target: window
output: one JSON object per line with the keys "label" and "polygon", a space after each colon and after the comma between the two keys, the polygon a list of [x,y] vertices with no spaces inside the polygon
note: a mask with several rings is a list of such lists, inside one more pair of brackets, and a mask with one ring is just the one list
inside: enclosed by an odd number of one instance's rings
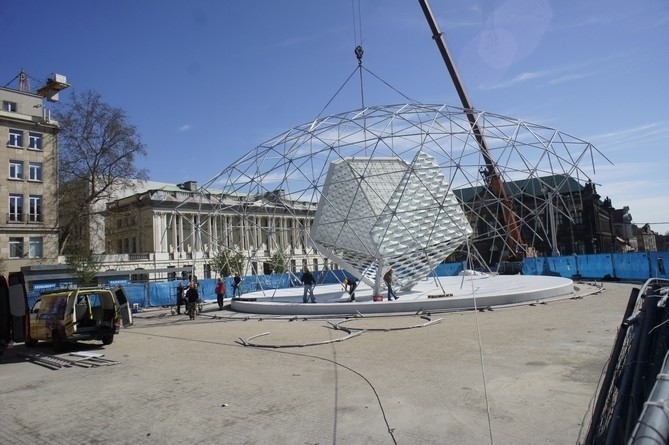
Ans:
{"label": "window", "polygon": [[32,181],[42,181],[42,163],[29,162],[29,180]]}
{"label": "window", "polygon": [[23,132],[19,130],[9,129],[9,135],[8,146],[17,147],[22,147],[23,145]]}
{"label": "window", "polygon": [[18,222],[22,221],[22,195],[10,194],[9,199],[9,216],[8,221],[13,222]]}
{"label": "window", "polygon": [[16,102],[8,101],[3,101],[2,106],[2,108],[4,111],[15,112],[17,111],[17,106]]}
{"label": "window", "polygon": [[42,258],[43,254],[43,237],[29,237],[29,258]]}
{"label": "window", "polygon": [[32,149],[38,150],[42,150],[42,135],[41,133],[33,132],[29,132],[29,148]]}
{"label": "window", "polygon": [[23,238],[17,237],[10,237],[9,240],[9,258],[23,258]]}
{"label": "window", "polygon": [[29,198],[29,222],[42,222],[42,197],[37,195],[31,195]]}
{"label": "window", "polygon": [[18,161],[10,160],[9,163],[9,179],[13,179],[18,180],[23,179],[23,163],[22,161]]}

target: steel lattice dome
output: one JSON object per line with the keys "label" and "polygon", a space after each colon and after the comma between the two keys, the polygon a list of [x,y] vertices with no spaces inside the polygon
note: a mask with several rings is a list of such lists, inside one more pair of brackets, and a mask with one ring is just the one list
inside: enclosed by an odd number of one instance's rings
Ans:
{"label": "steel lattice dome", "polygon": [[[295,127],[256,147],[201,186],[201,190],[210,192],[208,204],[214,212],[236,212],[242,215],[252,207],[255,215],[296,214],[306,211],[314,212],[322,194],[328,170],[332,163],[344,160],[396,159],[410,166],[419,153],[429,156],[438,170],[446,187],[457,197],[473,228],[470,245],[477,240],[495,238],[505,241],[506,229],[500,209],[500,202],[490,188],[487,164],[464,109],[445,105],[417,104],[413,103],[369,107],[315,119],[311,122]],[[586,182],[594,175],[595,166],[604,156],[590,143],[549,127],[482,111],[474,111],[476,122],[486,142],[489,153],[507,187],[511,184],[517,189],[509,191],[521,225],[529,214],[545,209],[548,202],[552,202],[564,218],[572,218],[567,205],[561,206],[557,192],[571,182]],[[546,227],[536,221],[523,227],[536,237],[546,237]],[[290,231],[300,230],[307,244],[314,245],[309,225],[298,223]],[[214,250],[236,249],[228,242],[221,242]],[[531,196],[535,201],[531,210],[520,196]],[[281,228],[265,226],[260,228],[276,234]],[[428,224],[440,224],[438,218]],[[372,171],[367,179],[371,181],[374,175]]]}

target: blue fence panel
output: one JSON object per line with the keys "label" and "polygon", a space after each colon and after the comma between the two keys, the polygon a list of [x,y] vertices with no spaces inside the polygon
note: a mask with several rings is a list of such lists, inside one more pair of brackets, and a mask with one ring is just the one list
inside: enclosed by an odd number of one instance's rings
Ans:
{"label": "blue fence panel", "polygon": [[641,252],[639,253],[634,253],[614,254],[612,260],[614,273],[612,274],[615,278],[625,280],[644,280],[650,277],[648,254]]}
{"label": "blue fence panel", "polygon": [[652,252],[648,254],[648,261],[649,273],[648,277],[663,278],[669,278],[669,253],[656,252]]}
{"label": "blue fence panel", "polygon": [[523,260],[521,274],[528,275],[566,276],[570,277],[574,274],[571,271],[571,264],[568,257],[539,257],[537,258],[527,258]]}
{"label": "blue fence panel", "polygon": [[148,307],[154,307],[176,305],[176,292],[177,281],[168,281],[166,282],[152,282],[147,284],[148,292]]}
{"label": "blue fence panel", "polygon": [[571,278],[580,273],[578,269],[578,256],[573,255],[569,256],[558,257],[561,259],[560,264],[561,268],[560,275],[567,278]]}
{"label": "blue fence panel", "polygon": [[541,258],[524,258],[522,267],[521,274],[526,275],[541,275],[540,271],[542,270],[543,266],[543,261],[539,261]]}
{"label": "blue fence panel", "polygon": [[146,287],[148,287],[143,283],[131,283],[123,286],[128,298],[130,305],[137,304],[141,307],[146,307],[149,302],[146,292],[147,291]]}
{"label": "blue fence panel", "polygon": [[[575,274],[576,263],[571,256],[559,256],[557,257],[549,257],[535,258],[534,270],[534,274],[548,276],[560,276],[570,278]],[[526,266],[523,263],[523,268]]]}
{"label": "blue fence panel", "polygon": [[225,298],[232,298],[233,296],[233,283],[234,285],[233,277],[227,277],[223,280],[224,282],[226,287]]}
{"label": "blue fence panel", "polygon": [[612,277],[614,276],[613,266],[610,254],[594,254],[592,255],[585,255],[579,256],[578,267],[578,272],[582,277],[587,278],[601,279],[607,276]]}
{"label": "blue fence panel", "polygon": [[201,299],[207,301],[211,300],[214,301],[216,300],[215,288],[217,279],[198,279],[198,292]]}

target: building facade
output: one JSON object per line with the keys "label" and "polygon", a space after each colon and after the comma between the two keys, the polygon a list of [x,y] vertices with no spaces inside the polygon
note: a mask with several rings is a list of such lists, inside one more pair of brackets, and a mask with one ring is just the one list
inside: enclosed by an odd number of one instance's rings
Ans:
{"label": "building facade", "polygon": [[[506,192],[513,204],[513,210],[519,222],[522,242],[529,256],[552,256],[609,253],[614,251],[615,234],[613,229],[612,208],[600,199],[594,184],[589,182],[583,185],[574,179],[565,175],[553,175],[544,177],[505,183]],[[474,231],[472,242],[474,249],[480,256],[480,260],[487,265],[494,265],[504,258],[504,253],[508,246],[504,237],[498,235],[504,232],[501,203],[495,196],[487,196],[484,187],[454,190],[463,205],[468,219]],[[472,252],[468,249],[464,249],[454,258],[461,260]]]}
{"label": "building facade", "polygon": [[[220,192],[199,189],[195,180],[177,186],[169,184],[139,192],[108,203],[105,221],[106,254],[127,255],[130,260],[136,261],[142,259],[153,269],[181,268],[191,264],[196,277],[211,278],[217,276],[211,261],[222,251],[242,255],[245,260],[240,275],[270,274],[278,257],[287,270],[297,274],[305,266],[317,271],[333,266],[314,249],[308,238],[318,203],[286,200],[279,191],[255,197],[224,195]],[[151,278],[170,278],[163,272]]]}
{"label": "building facade", "polygon": [[0,256],[7,271],[18,271],[21,267],[46,263],[55,264],[58,258],[58,210],[57,187],[58,182],[57,165],[58,152],[57,137],[59,129],[58,123],[50,119],[50,113],[45,109],[45,97],[24,91],[0,88],[0,139],[3,143],[0,152],[0,165],[4,172],[0,177]]}
{"label": "building facade", "polygon": [[[271,273],[277,255],[283,259],[287,270],[298,273],[305,265],[316,271],[339,266],[316,252],[309,237],[317,209],[317,203],[287,200],[279,191],[257,196],[224,196],[219,192],[199,189],[193,180],[180,185],[150,183],[151,187],[108,203],[105,219],[106,258],[124,259],[127,267],[164,270],[152,278],[166,278],[165,269],[191,265],[197,277],[211,278],[216,275],[212,268],[212,260],[222,250],[242,254],[247,261],[241,273],[246,275]],[[612,207],[601,199],[592,183],[581,184],[575,179],[560,175],[510,183],[505,184],[521,226],[523,241],[529,251],[539,256],[609,253],[616,251]],[[455,190],[473,231],[471,244],[478,253],[482,265],[493,266],[502,259],[505,239],[498,234],[505,230],[499,227],[501,210],[495,197],[480,196],[481,191],[476,189]],[[448,260],[461,260],[472,253],[471,249],[463,249]],[[106,261],[106,267],[110,269],[120,267]]]}

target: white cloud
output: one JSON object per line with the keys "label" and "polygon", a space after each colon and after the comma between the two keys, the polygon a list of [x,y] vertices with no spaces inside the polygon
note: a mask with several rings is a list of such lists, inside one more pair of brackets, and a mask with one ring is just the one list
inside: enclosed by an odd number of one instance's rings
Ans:
{"label": "white cloud", "polygon": [[194,127],[190,124],[184,124],[178,128],[178,132],[185,132],[190,130]]}
{"label": "white cloud", "polygon": [[669,126],[663,122],[655,122],[637,126],[635,127],[622,129],[618,131],[605,133],[597,135],[593,135],[589,138],[597,147],[601,148],[606,147],[606,151],[619,151],[639,154],[639,148],[658,142],[663,146],[669,136]]}

